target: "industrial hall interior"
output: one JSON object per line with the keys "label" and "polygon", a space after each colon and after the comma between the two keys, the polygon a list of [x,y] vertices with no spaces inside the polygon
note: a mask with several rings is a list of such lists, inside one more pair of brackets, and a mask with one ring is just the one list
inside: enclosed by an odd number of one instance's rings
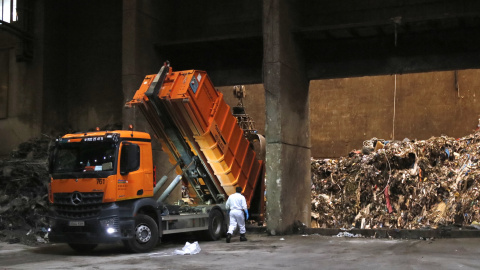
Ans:
{"label": "industrial hall interior", "polygon": [[[233,0],[185,1],[109,0],[96,1],[34,0],[0,0],[0,184],[0,241],[26,242],[55,241],[68,243],[74,250],[92,250],[97,243],[87,243],[71,236],[95,228],[104,228],[105,237],[123,241],[132,252],[143,252],[152,249],[158,243],[149,241],[171,233],[204,230],[213,241],[225,237],[228,226],[228,200],[240,188],[248,206],[247,228],[254,225],[269,235],[284,235],[332,229],[337,234],[341,228],[411,230],[433,230],[447,226],[470,228],[480,225],[480,103],[475,99],[480,93],[480,2],[475,0],[445,1],[436,0],[402,1]],[[84,207],[85,201],[96,206],[95,211]],[[20,236],[1,231],[21,230]],[[110,219],[102,217],[115,213],[120,216]],[[178,218],[187,206],[184,221]],[[107,202],[119,208],[106,209]]]}

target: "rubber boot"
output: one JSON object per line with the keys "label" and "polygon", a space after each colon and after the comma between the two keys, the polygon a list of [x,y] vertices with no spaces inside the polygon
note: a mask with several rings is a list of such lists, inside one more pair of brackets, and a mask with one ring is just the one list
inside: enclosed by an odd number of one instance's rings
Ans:
{"label": "rubber boot", "polygon": [[245,234],[241,234],[240,237],[240,241],[247,241],[247,237],[246,239]]}
{"label": "rubber boot", "polygon": [[230,243],[231,239],[231,235],[232,236],[229,232],[226,237],[226,243]]}

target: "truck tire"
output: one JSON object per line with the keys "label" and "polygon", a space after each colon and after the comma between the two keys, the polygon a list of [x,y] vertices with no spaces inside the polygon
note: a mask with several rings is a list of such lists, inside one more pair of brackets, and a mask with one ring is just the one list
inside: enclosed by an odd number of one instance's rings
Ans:
{"label": "truck tire", "polygon": [[141,214],[138,214],[135,218],[135,226],[134,237],[128,240],[124,240],[123,242],[126,248],[132,252],[139,253],[146,252],[151,250],[156,247],[158,242],[159,236],[158,226],[154,220],[149,216]]}
{"label": "truck tire", "polygon": [[214,209],[210,212],[209,219],[207,237],[210,240],[215,241],[220,239],[225,233],[226,225],[224,219],[224,217],[220,210],[216,209]]}
{"label": "truck tire", "polygon": [[68,244],[71,248],[77,252],[82,253],[87,253],[91,251],[96,247],[97,247],[97,244],[82,244],[72,243],[68,243]]}

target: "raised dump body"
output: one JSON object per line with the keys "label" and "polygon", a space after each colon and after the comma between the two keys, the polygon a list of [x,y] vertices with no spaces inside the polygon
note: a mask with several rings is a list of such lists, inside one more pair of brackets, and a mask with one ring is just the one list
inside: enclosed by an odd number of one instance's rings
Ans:
{"label": "raised dump body", "polygon": [[140,88],[136,93],[133,99],[128,105],[134,105],[140,108],[149,122],[157,138],[161,141],[163,150],[169,155],[171,164],[178,164],[177,171],[180,175],[184,171],[190,184],[188,188],[196,194],[205,202],[209,200],[216,202],[225,202],[225,195],[235,194],[235,187],[241,186],[249,207],[253,199],[257,184],[263,185],[264,165],[263,161],[256,158],[256,154],[231,112],[230,108],[225,102],[222,94],[216,90],[206,72],[195,70],[173,72],[169,66],[164,66],[157,75],[150,75],[146,76]]}

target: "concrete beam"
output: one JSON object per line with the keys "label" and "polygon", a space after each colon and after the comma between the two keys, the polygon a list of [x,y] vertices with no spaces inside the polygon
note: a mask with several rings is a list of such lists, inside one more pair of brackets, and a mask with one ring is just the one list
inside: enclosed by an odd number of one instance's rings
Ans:
{"label": "concrete beam", "polygon": [[299,35],[299,41],[305,54],[309,56],[306,62],[309,80],[321,79],[379,75],[399,74],[432,71],[439,71],[476,68],[480,68],[480,24],[471,23],[469,27],[446,29],[432,29],[419,33],[408,32],[400,33],[395,44],[394,35],[378,35],[356,39],[352,38],[334,39],[316,39],[314,35],[303,36]]}
{"label": "concrete beam", "polygon": [[263,71],[264,85],[266,92],[266,128],[267,150],[266,164],[267,217],[267,230],[271,235],[279,234],[292,233],[297,223],[309,224],[310,216],[310,139],[308,89],[309,84],[304,67],[304,59],[290,30],[295,23],[297,14],[287,1],[277,0],[264,0],[263,5],[264,52]]}

